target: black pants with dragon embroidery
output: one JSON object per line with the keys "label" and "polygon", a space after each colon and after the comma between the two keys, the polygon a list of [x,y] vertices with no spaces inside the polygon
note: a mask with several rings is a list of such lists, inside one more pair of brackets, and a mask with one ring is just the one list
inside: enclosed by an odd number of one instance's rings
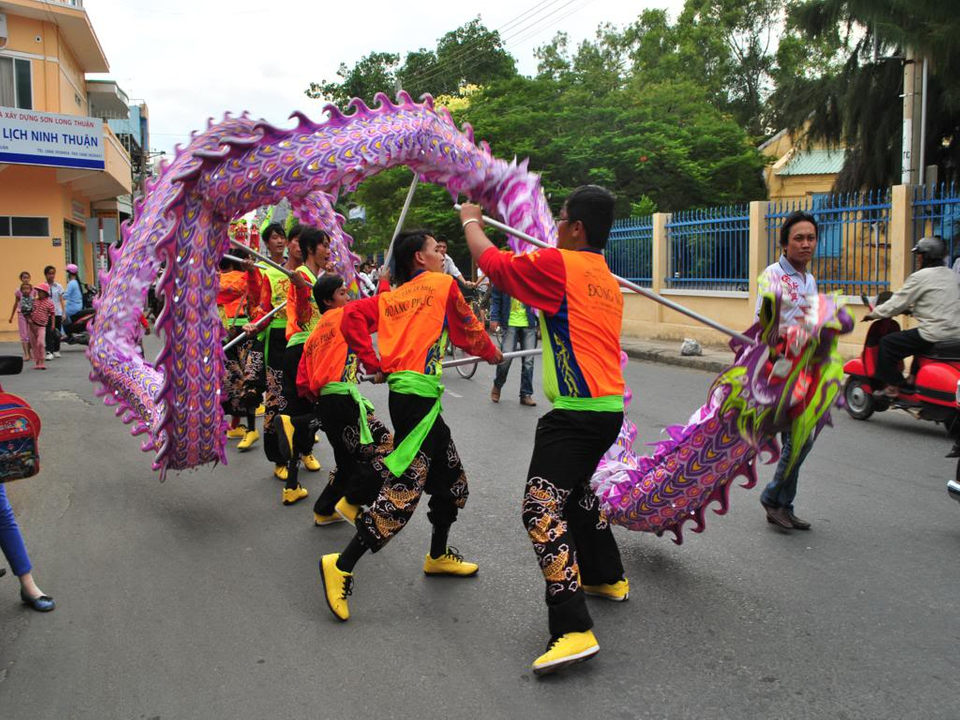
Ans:
{"label": "black pants with dragon embroidery", "polygon": [[617,544],[606,520],[600,511],[599,502],[588,484],[602,456],[615,442],[623,422],[623,413],[560,410],[554,409],[539,419],[522,508],[522,517],[545,579],[550,635],[554,637],[570,632],[584,632],[594,625],[587,609],[581,584],[593,585],[617,582],[623,577],[623,569]]}
{"label": "black pants with dragon embroidery", "polygon": [[[398,478],[378,459],[374,459],[373,465],[381,474],[383,484],[374,503],[357,517],[357,529],[367,548],[376,553],[404,527],[412,516],[424,491],[430,495],[428,518],[433,525],[449,527],[456,521],[459,509],[464,507],[468,495],[467,480],[449,429],[442,417],[438,417],[408,469]],[[429,398],[389,392],[389,408],[394,430],[394,444],[398,446],[430,410],[435,401]]]}
{"label": "black pants with dragon embroidery", "polygon": [[271,463],[280,464],[284,462],[279,449],[278,438],[274,425],[274,419],[279,414],[286,413],[287,406],[283,394],[283,371],[286,346],[285,330],[281,327],[267,329],[263,347],[265,362],[264,374],[265,392],[264,402],[265,410],[263,425],[263,444],[265,455]]}
{"label": "black pants with dragon embroidery", "polygon": [[381,469],[383,457],[393,451],[393,440],[390,431],[371,413],[367,413],[367,421],[373,440],[371,444],[360,443],[359,407],[352,397],[343,395],[321,395],[317,407],[318,415],[324,432],[332,447],[336,466],[330,474],[328,484],[315,503],[314,512],[321,515],[333,514],[336,503],[344,496],[349,503],[356,505],[368,505],[374,502],[383,483],[382,470],[374,468],[374,460]]}

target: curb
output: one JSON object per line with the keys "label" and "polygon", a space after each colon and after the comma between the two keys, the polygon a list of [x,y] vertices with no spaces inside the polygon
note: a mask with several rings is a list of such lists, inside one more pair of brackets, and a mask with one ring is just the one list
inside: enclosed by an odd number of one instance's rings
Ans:
{"label": "curb", "polygon": [[720,373],[732,364],[733,358],[726,362],[701,356],[681,356],[674,350],[652,349],[622,345],[622,349],[630,358],[648,362],[684,367],[701,370],[713,373]]}

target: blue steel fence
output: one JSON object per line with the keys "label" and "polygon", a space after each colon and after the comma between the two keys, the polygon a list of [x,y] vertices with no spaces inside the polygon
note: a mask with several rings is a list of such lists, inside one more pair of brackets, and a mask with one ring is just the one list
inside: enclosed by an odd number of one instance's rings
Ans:
{"label": "blue steel fence", "polygon": [[613,273],[647,288],[652,285],[653,247],[653,220],[651,215],[644,217],[631,217],[615,221],[604,252],[609,268]]}
{"label": "blue steel fence", "polygon": [[952,183],[928,188],[924,186],[915,186],[912,205],[913,217],[913,243],[925,236],[938,235],[943,238],[947,246],[951,266],[960,254],[960,188]]}
{"label": "blue steel fence", "polygon": [[666,225],[668,244],[668,273],[665,279],[667,287],[678,289],[731,290],[747,291],[749,287],[748,271],[749,233],[749,205],[735,205],[675,213]]}
{"label": "blue steel fence", "polygon": [[816,253],[809,269],[817,280],[820,291],[837,291],[846,295],[875,295],[889,287],[889,226],[891,207],[891,193],[889,189],[861,193],[839,194],[817,194],[807,198],[769,202],[766,218],[767,244],[767,263],[773,263],[780,256],[779,233],[784,218],[796,210],[808,212],[817,220],[819,235]]}

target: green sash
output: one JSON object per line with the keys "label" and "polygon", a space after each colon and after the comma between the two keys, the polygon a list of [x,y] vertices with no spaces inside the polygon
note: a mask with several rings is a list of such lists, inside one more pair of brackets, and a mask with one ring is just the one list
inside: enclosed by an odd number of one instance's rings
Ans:
{"label": "green sash", "polygon": [[435,398],[435,402],[430,410],[407,437],[385,458],[384,463],[394,476],[399,477],[405,472],[419,451],[425,439],[442,411],[441,399],[444,389],[437,375],[428,375],[413,371],[398,371],[389,375],[387,379],[391,392],[428,398]]}
{"label": "green sash", "polygon": [[320,391],[320,396],[331,395],[350,395],[358,406],[360,418],[359,427],[361,444],[365,445],[372,444],[373,440],[368,424],[367,413],[374,411],[374,406],[368,399],[362,396],[356,383],[348,382],[332,382],[325,385]]}
{"label": "green sash", "polygon": [[624,400],[622,395],[611,395],[613,396],[589,397],[578,397],[558,396],[553,401],[554,408],[558,409],[580,411],[607,412],[624,412]]}
{"label": "green sash", "polygon": [[302,331],[292,335],[289,339],[287,345],[287,349],[295,346],[304,344],[309,337],[310,333],[306,331]]}

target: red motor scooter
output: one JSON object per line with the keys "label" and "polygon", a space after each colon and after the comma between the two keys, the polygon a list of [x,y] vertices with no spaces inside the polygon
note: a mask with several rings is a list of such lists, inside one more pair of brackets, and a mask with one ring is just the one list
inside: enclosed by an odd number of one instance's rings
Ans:
{"label": "red motor scooter", "polygon": [[[912,383],[901,387],[898,398],[892,399],[878,393],[885,386],[876,373],[880,341],[883,336],[901,329],[899,323],[891,319],[881,319],[872,322],[860,357],[846,362],[844,368],[847,378],[844,387],[845,408],[851,417],[858,420],[867,420],[876,412],[881,412],[891,408],[905,410],[917,418],[942,423],[951,437],[957,442],[960,437],[960,340],[937,343],[928,353],[914,357],[911,374]],[[955,480],[948,481],[948,493],[960,502],[960,461],[958,461]],[[864,302],[873,310],[874,305],[864,298]]]}

